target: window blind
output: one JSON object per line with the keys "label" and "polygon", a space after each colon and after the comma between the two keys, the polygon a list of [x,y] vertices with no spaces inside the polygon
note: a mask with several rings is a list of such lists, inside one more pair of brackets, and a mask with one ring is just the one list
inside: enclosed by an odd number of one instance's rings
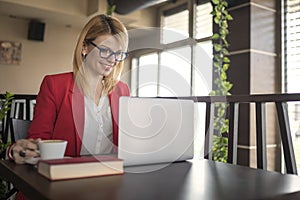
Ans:
{"label": "window blind", "polygon": [[183,5],[177,7],[173,9],[168,10],[164,12],[163,13],[161,27],[163,28],[162,35],[162,44],[166,44],[186,39],[189,35],[189,12],[187,8],[187,4],[183,4]]}
{"label": "window blind", "polygon": [[[300,82],[300,0],[282,0],[283,4],[283,35],[282,39],[283,43],[283,70],[283,81],[284,85],[283,88],[284,92],[289,93],[300,93],[299,81]],[[297,136],[300,131],[300,102],[288,102],[288,111],[290,123],[291,132],[293,133],[292,138],[296,138],[293,141],[297,167],[300,171],[300,145],[299,140],[297,140]]]}
{"label": "window blind", "polygon": [[211,36],[213,32],[212,27],[213,29],[212,19],[212,15],[210,14],[212,10],[212,6],[211,3],[204,3],[206,4],[201,4],[197,5],[196,10],[194,30],[195,30],[195,38],[198,39],[209,37]]}
{"label": "window blind", "polygon": [[285,92],[292,93],[300,92],[299,82],[300,80],[300,0],[284,0],[284,39],[284,45],[283,43],[284,51],[284,72],[285,70],[284,77],[284,84],[285,82],[284,88]]}

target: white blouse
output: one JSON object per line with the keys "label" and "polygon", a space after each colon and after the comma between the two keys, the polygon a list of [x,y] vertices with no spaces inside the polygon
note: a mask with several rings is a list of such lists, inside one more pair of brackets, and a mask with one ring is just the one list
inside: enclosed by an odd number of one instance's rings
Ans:
{"label": "white blouse", "polygon": [[112,133],[112,119],[110,105],[108,96],[102,94],[98,105],[95,104],[93,100],[89,97],[84,96],[85,114],[85,118],[84,131],[82,141],[82,146],[80,154],[82,155],[99,154],[107,154],[112,153],[113,148]]}

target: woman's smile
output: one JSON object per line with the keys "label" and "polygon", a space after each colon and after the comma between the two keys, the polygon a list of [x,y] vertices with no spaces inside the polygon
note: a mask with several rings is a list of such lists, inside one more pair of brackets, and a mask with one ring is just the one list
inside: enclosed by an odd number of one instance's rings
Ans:
{"label": "woman's smile", "polygon": [[106,72],[111,71],[112,67],[113,69],[114,64],[110,64],[104,63],[100,61],[101,62],[99,62],[102,67],[103,67]]}

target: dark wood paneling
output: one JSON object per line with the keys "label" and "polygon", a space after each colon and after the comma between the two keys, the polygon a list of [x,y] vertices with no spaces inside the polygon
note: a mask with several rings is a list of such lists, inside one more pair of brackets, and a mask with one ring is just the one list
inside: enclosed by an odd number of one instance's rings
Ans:
{"label": "dark wood paneling", "polygon": [[251,5],[251,49],[260,50],[274,53],[275,51],[275,31],[276,13],[272,11],[253,5]]}
{"label": "dark wood paneling", "polygon": [[250,108],[249,104],[247,104],[241,103],[239,107],[239,114],[238,131],[239,135],[238,136],[238,143],[239,145],[243,145],[247,146],[250,145],[250,117],[249,112]]}
{"label": "dark wood paneling", "polygon": [[227,0],[228,4],[228,6],[229,8],[234,7],[238,5],[243,4],[251,1],[249,0]]}
{"label": "dark wood paneling", "polygon": [[234,94],[250,94],[250,53],[244,53],[242,54],[238,54],[230,56],[231,61],[231,65],[228,71],[228,77],[229,81],[233,83],[233,88],[231,89],[231,93]]}
{"label": "dark wood paneling", "polygon": [[[231,61],[231,65],[228,71],[228,80],[233,83],[232,94],[251,94],[274,93],[278,93],[280,88],[280,80],[281,76],[278,67],[280,56],[278,41],[280,41],[280,20],[277,19],[280,14],[280,0],[233,0],[229,2],[229,11],[235,20],[229,22],[229,31],[228,40],[230,45],[229,50],[232,53],[230,57]],[[244,118],[243,122],[239,122],[239,133],[238,144],[248,146],[254,145],[255,137],[255,127],[250,122],[250,118],[255,121],[255,114],[249,106],[245,105],[241,107],[240,114]],[[275,122],[277,118],[272,114],[274,108],[269,109],[267,106],[267,111],[272,117],[267,119],[267,124],[266,131],[268,140],[267,141],[268,144],[276,144],[277,142]],[[251,162],[251,154],[249,149],[238,149],[238,164],[247,165]],[[268,163],[273,168],[280,169],[280,159],[276,159],[275,163]],[[275,158],[280,157],[275,150],[268,152]]]}
{"label": "dark wood paneling", "polygon": [[237,162],[239,165],[248,166],[249,166],[250,162],[250,150],[248,149],[243,149],[239,148],[238,151],[237,158],[238,156]]}
{"label": "dark wood paneling", "polygon": [[229,51],[234,51],[248,49],[250,48],[250,5],[237,9],[235,9],[229,12],[232,15],[233,19],[232,21],[229,21],[229,34],[227,38],[230,45],[229,47]]}

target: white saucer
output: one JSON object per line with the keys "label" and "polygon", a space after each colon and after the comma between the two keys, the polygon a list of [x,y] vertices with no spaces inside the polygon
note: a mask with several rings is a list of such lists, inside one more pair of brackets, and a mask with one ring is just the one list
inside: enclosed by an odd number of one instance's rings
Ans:
{"label": "white saucer", "polygon": [[39,157],[32,157],[25,159],[25,163],[33,165],[36,165],[37,163],[41,158]]}
{"label": "white saucer", "polygon": [[[36,165],[39,160],[41,160],[41,157],[33,157],[25,159],[25,163],[33,165]],[[70,158],[72,157],[66,156],[63,158]]]}

